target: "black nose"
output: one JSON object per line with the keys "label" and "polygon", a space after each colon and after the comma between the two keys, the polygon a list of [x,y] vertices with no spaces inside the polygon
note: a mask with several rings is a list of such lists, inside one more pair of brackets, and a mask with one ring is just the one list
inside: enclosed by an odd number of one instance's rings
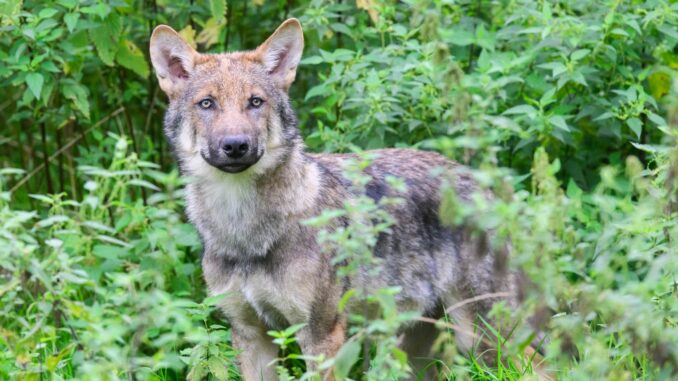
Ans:
{"label": "black nose", "polygon": [[250,147],[249,140],[247,136],[243,135],[239,135],[235,136],[229,136],[224,138],[221,143],[221,147],[228,157],[233,159],[237,159],[243,157],[249,151]]}

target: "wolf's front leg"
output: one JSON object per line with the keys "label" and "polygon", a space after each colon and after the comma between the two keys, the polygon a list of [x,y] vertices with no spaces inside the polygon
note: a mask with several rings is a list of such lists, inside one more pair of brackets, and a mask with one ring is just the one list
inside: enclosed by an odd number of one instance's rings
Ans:
{"label": "wolf's front leg", "polygon": [[[324,355],[325,359],[334,357],[346,340],[346,318],[340,315],[336,315],[328,318],[315,316],[311,322],[297,333],[297,338],[304,355],[313,356]],[[324,381],[334,381],[333,368],[321,372],[321,379]],[[318,365],[315,362],[307,361],[307,366],[309,370],[316,370]]]}
{"label": "wolf's front leg", "polygon": [[272,381],[277,379],[275,365],[271,363],[277,358],[278,348],[272,341],[271,337],[267,335],[264,324],[232,322],[232,339],[234,347],[241,352],[238,357],[240,363],[241,371],[244,381]]}

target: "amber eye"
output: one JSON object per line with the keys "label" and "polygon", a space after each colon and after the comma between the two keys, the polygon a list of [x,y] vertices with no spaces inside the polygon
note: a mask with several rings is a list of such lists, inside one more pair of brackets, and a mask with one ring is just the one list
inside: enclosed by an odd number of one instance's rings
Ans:
{"label": "amber eye", "polygon": [[261,98],[256,96],[252,96],[249,100],[249,103],[252,108],[259,108],[264,102],[265,101]]}
{"label": "amber eye", "polygon": [[206,98],[204,99],[203,99],[198,103],[201,108],[204,109],[210,109],[213,105],[213,101],[210,99]]}

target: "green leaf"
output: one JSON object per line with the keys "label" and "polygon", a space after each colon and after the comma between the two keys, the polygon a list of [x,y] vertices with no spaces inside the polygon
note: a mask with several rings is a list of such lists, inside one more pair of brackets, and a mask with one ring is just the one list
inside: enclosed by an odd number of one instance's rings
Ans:
{"label": "green leaf", "polygon": [[313,57],[309,57],[302,59],[300,63],[303,65],[315,65],[324,62],[324,60],[319,56],[311,56]]}
{"label": "green leaf", "polygon": [[26,75],[25,81],[28,87],[36,99],[40,99],[41,94],[44,82],[44,76],[39,73],[34,72]]}
{"label": "green leaf", "polygon": [[80,17],[80,13],[69,13],[65,15],[64,16],[64,21],[67,27],[68,31],[72,33],[75,29],[75,28]]}
{"label": "green leaf", "polygon": [[300,330],[306,326],[306,324],[304,323],[299,323],[301,324],[296,324],[289,327],[284,330],[283,333],[286,337],[291,337],[295,334]]}
{"label": "green leaf", "polygon": [[126,248],[130,247],[130,244],[112,236],[100,234],[100,235],[95,236],[95,238],[104,242],[111,243],[118,245],[122,247],[126,247]]}
{"label": "green leaf", "polygon": [[352,339],[345,343],[338,352],[335,358],[335,366],[334,371],[336,379],[341,380],[346,379],[351,369],[358,359],[360,354],[361,349],[360,342],[354,339]]}
{"label": "green leaf", "polygon": [[58,10],[53,8],[46,8],[42,10],[38,13],[39,18],[44,19],[52,17],[58,13]]}
{"label": "green leaf", "polygon": [[56,369],[60,361],[65,357],[70,354],[74,347],[75,347],[75,343],[70,343],[58,353],[56,355],[52,355],[48,357],[45,364],[47,369],[52,372]]}
{"label": "green leaf", "polygon": [[346,306],[352,297],[356,295],[356,290],[352,288],[347,291],[341,298],[338,304],[338,311],[342,312],[344,311]]}
{"label": "green leaf", "polygon": [[665,95],[669,93],[671,87],[672,79],[671,75],[669,73],[662,71],[656,71],[647,77],[650,93],[655,100],[659,100]]}
{"label": "green leaf", "polygon": [[581,49],[574,51],[571,55],[571,60],[576,61],[580,60],[587,56],[591,51],[588,49]]}
{"label": "green leaf", "polygon": [[220,22],[224,21],[225,17],[226,9],[227,5],[226,4],[226,0],[209,0],[209,5],[211,13],[214,19]]}
{"label": "green leaf", "polygon": [[196,38],[195,42],[202,44],[207,48],[217,43],[222,30],[223,30],[223,23],[212,17],[203,25],[203,28]]}
{"label": "green leaf", "polygon": [[150,73],[149,66],[144,55],[140,49],[131,41],[124,39],[120,41],[118,52],[115,60],[122,66],[133,71],[140,76],[144,78],[148,77]]}
{"label": "green leaf", "polygon": [[93,220],[90,220],[82,222],[82,226],[85,226],[90,228],[108,233],[115,233],[115,229],[114,229],[109,226]]}
{"label": "green leaf", "polygon": [[551,89],[545,92],[542,96],[539,101],[540,106],[543,108],[554,102],[556,99],[554,95],[555,95],[556,90],[555,88],[551,88]]}
{"label": "green leaf", "polygon": [[629,34],[624,30],[620,28],[614,28],[611,32],[612,34],[619,35],[625,37],[629,37]]}
{"label": "green leaf", "polygon": [[632,145],[636,148],[642,151],[652,153],[654,154],[659,153],[665,153],[669,151],[669,149],[665,146],[654,145],[635,143],[636,142],[631,142]]}
{"label": "green leaf", "polygon": [[568,183],[567,187],[566,194],[570,199],[580,199],[583,194],[583,190],[577,185],[575,181],[571,178]]}
{"label": "green leaf", "polygon": [[98,244],[93,247],[92,254],[100,258],[109,259],[118,259],[126,257],[128,252],[126,249],[118,246],[103,244]]}
{"label": "green leaf", "polygon": [[674,40],[678,40],[678,28],[669,24],[664,24],[660,26],[657,29],[668,36],[674,39]]}
{"label": "green leaf", "polygon": [[60,0],[56,2],[58,3],[69,9],[75,8],[78,4],[78,0]]}
{"label": "green leaf", "polygon": [[395,359],[402,365],[407,365],[408,361],[407,360],[407,353],[396,347],[392,349],[392,353]]}
{"label": "green leaf", "polygon": [[635,118],[629,118],[626,122],[629,127],[635,134],[639,140],[642,132],[642,123],[639,119],[634,117]]}
{"label": "green leaf", "polygon": [[207,377],[208,369],[204,364],[204,362],[198,362],[190,371],[188,375],[187,374],[187,379],[191,381],[201,381],[206,375]]}
{"label": "green leaf", "polygon": [[353,38],[353,34],[349,26],[343,23],[334,23],[330,25],[331,29],[339,33],[343,33]]}
{"label": "green leaf", "polygon": [[549,118],[549,120],[550,124],[557,128],[561,129],[561,130],[569,132],[571,130],[570,129],[565,120],[562,116],[558,115],[556,115]]}
{"label": "green leaf", "polygon": [[315,86],[308,91],[305,97],[305,100],[307,100],[317,96],[320,96],[327,95],[328,91],[328,87],[324,84],[320,84],[316,86]]}
{"label": "green leaf", "polygon": [[105,64],[112,67],[119,47],[118,43],[118,39],[122,31],[122,28],[119,17],[116,13],[112,13],[98,26],[89,30],[90,38],[96,47],[98,55]]}
{"label": "green leaf", "polygon": [[592,120],[594,121],[598,121],[608,119],[616,116],[615,115],[615,114],[611,112],[608,111],[603,113],[597,117]]}
{"label": "green leaf", "polygon": [[90,107],[87,90],[84,86],[76,84],[67,84],[63,86],[62,92],[65,98],[70,99],[73,103],[74,107],[82,113],[85,117],[89,119],[90,113]]}
{"label": "green leaf", "polygon": [[563,63],[559,62],[548,62],[550,63],[541,64],[536,67],[553,70],[552,71],[552,75],[555,77],[567,71],[567,68]]}
{"label": "green leaf", "polygon": [[53,204],[53,200],[51,198],[44,195],[38,194],[29,194],[29,197],[43,202],[48,205]]}
{"label": "green leaf", "polygon": [[531,105],[523,104],[524,105],[519,105],[511,108],[503,112],[503,115],[508,115],[523,114],[530,115],[535,114],[537,110],[532,106]]}
{"label": "green leaf", "polygon": [[449,40],[452,44],[460,46],[466,46],[472,44],[475,40],[474,34],[464,29],[459,28],[454,30],[450,32]]}
{"label": "green leaf", "polygon": [[221,293],[216,295],[210,296],[204,299],[202,303],[209,306],[215,306],[227,296],[227,293]]}
{"label": "green leaf", "polygon": [[3,18],[12,18],[20,12],[21,12],[21,6],[23,2],[22,0],[7,0],[0,2],[0,15]]}
{"label": "green leaf", "polygon": [[39,67],[45,71],[46,71],[54,73],[59,73],[62,71],[51,61],[45,61],[47,62],[43,62]]}
{"label": "green leaf", "polygon": [[479,46],[490,51],[494,51],[495,45],[495,38],[493,32],[487,31],[481,22],[476,29],[475,43]]}
{"label": "green leaf", "polygon": [[81,13],[96,15],[102,20],[108,18],[111,16],[118,16],[114,13],[110,13],[112,9],[110,5],[103,3],[105,2],[101,2],[94,6],[89,6],[80,8]]}
{"label": "green leaf", "polygon": [[141,179],[133,179],[128,182],[129,185],[134,185],[150,189],[156,191],[160,191],[161,189],[154,184],[148,181]]}
{"label": "green leaf", "polygon": [[647,115],[649,120],[650,120],[658,126],[666,126],[667,124],[666,120],[664,118],[657,114],[649,111]]}
{"label": "green leaf", "polygon": [[208,367],[211,373],[217,380],[222,381],[226,381],[229,379],[228,372],[228,364],[222,359],[214,355],[209,358],[208,363]]}
{"label": "green leaf", "polygon": [[356,52],[351,50],[339,48],[333,51],[332,54],[333,61],[338,61],[336,62],[345,61],[349,61],[355,57],[356,53]]}
{"label": "green leaf", "polygon": [[37,223],[36,222],[36,227],[41,228],[43,228],[51,226],[55,224],[63,223],[69,221],[69,218],[63,215],[54,215],[42,220]]}

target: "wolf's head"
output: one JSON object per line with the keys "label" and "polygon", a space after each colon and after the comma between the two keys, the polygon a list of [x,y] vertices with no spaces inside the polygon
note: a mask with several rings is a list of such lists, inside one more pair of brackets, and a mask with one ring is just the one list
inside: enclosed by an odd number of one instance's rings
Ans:
{"label": "wolf's head", "polygon": [[169,96],[169,106],[165,119],[165,132],[179,160],[182,170],[190,176],[209,176],[218,171],[231,174],[245,172],[262,174],[274,168],[300,141],[296,125],[296,119],[290,106],[287,91],[294,80],[303,49],[303,36],[300,23],[295,19],[288,19],[262,44],[254,51],[217,54],[199,54],[178,33],[168,26],[162,25],[155,28],[150,41],[150,55],[161,89]]}

